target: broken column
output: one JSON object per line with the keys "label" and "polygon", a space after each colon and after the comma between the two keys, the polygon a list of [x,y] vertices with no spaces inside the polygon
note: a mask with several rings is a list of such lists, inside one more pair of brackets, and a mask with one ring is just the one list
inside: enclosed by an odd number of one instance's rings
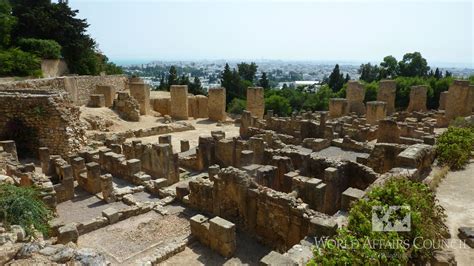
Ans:
{"label": "broken column", "polygon": [[452,120],[458,117],[462,117],[469,116],[472,112],[472,98],[470,98],[474,96],[474,90],[473,92],[474,87],[469,87],[469,81],[454,80],[449,89],[445,109],[445,113],[448,120]]}
{"label": "broken column", "polygon": [[262,119],[264,114],[265,106],[264,93],[264,89],[261,87],[251,87],[247,88],[247,104],[246,109],[250,112],[252,116],[256,116],[257,118]]}
{"label": "broken column", "polygon": [[329,101],[329,113],[331,118],[335,118],[347,115],[349,112],[347,99],[341,98],[331,98]]}
{"label": "broken column", "polygon": [[41,162],[42,173],[43,173],[46,175],[50,175],[49,164],[50,166],[50,153],[48,148],[46,147],[40,147],[38,150],[39,154],[39,158]]}
{"label": "broken column", "polygon": [[171,97],[170,107],[171,117],[175,119],[179,119],[186,120],[188,119],[188,87],[185,85],[172,85],[170,89]]}
{"label": "broken column", "polygon": [[390,115],[395,112],[395,108],[396,86],[396,82],[393,80],[383,80],[379,82],[379,89],[377,93],[377,101],[381,101],[386,102],[387,115]]}
{"label": "broken column", "polygon": [[106,174],[101,176],[101,187],[103,199],[108,203],[114,202],[115,200],[113,193],[113,188],[112,175],[110,174]]}
{"label": "broken column", "polygon": [[215,121],[225,121],[226,119],[226,92],[225,88],[210,88],[208,91],[208,109],[209,119]]}
{"label": "broken column", "polygon": [[195,96],[196,100],[196,110],[197,110],[195,118],[207,118],[208,116],[208,97],[207,97],[203,95],[197,95]]}
{"label": "broken column", "polygon": [[95,194],[101,192],[100,176],[101,168],[100,170],[100,165],[94,162],[91,162],[86,164],[87,172],[87,181],[85,184],[85,190],[92,194]]}
{"label": "broken column", "polygon": [[410,100],[409,105],[407,109],[408,112],[419,111],[426,111],[427,109],[426,105],[427,99],[427,86],[422,85],[420,86],[412,86],[410,92]]}
{"label": "broken column", "polygon": [[139,82],[130,82],[129,84],[130,92],[131,96],[137,100],[139,104],[140,108],[139,107],[140,113],[141,115],[145,115],[149,114],[150,106],[150,91],[147,85],[142,81],[137,81]]}
{"label": "broken column", "polygon": [[349,112],[354,112],[359,115],[361,115],[365,113],[365,107],[363,102],[365,97],[365,91],[363,85],[357,81],[349,81],[348,84],[346,92],[346,99],[348,100],[348,104]]}
{"label": "broken column", "polygon": [[375,125],[377,124],[379,120],[384,119],[386,116],[387,111],[386,108],[386,102],[378,101],[372,101],[366,103],[367,107],[366,117],[366,121],[368,124]]}
{"label": "broken column", "polygon": [[445,92],[441,92],[440,95],[439,101],[439,105],[438,109],[441,110],[445,110],[446,106],[446,104],[448,96],[448,91],[443,91]]}

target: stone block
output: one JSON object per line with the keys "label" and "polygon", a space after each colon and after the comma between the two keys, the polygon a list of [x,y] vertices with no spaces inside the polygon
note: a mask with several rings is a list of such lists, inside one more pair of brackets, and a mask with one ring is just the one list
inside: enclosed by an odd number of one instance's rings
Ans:
{"label": "stone block", "polygon": [[343,98],[331,98],[329,101],[329,114],[331,118],[336,118],[347,115],[349,113],[348,104],[348,100]]}
{"label": "stone block", "polygon": [[420,86],[412,86],[410,92],[410,98],[409,105],[407,109],[408,112],[418,111],[425,112],[427,109],[426,105],[427,99],[427,86],[422,85]]}
{"label": "stone block", "polygon": [[309,234],[310,236],[323,237],[327,236],[329,237],[335,235],[338,227],[337,223],[333,218],[329,217],[315,217],[310,220],[309,230]]}
{"label": "stone block", "polygon": [[367,108],[366,113],[366,119],[367,123],[373,125],[377,125],[379,120],[383,119],[385,118],[387,114],[386,103],[382,101],[372,101],[366,103]]}
{"label": "stone block", "polygon": [[395,108],[396,86],[396,81],[392,80],[381,80],[379,83],[379,89],[377,93],[377,101],[382,101],[386,103],[386,109],[387,115],[390,115],[395,112]]}
{"label": "stone block", "polygon": [[365,97],[365,90],[362,84],[357,81],[349,81],[348,84],[346,92],[346,98],[348,102],[349,113],[350,112],[354,112],[359,115],[361,115],[365,113],[365,107],[363,102]]}
{"label": "stone block", "polygon": [[58,229],[58,243],[62,244],[66,244],[70,242],[78,243],[77,242],[79,236],[77,228],[75,224],[74,223],[70,223],[63,226]]}
{"label": "stone block", "polygon": [[283,255],[282,254],[275,251],[272,251],[269,253],[261,259],[259,265],[264,266],[273,266],[277,265],[286,266],[297,266],[298,264],[288,257]]}
{"label": "stone block", "polygon": [[100,94],[92,94],[91,93],[90,98],[88,105],[90,107],[105,107],[105,99],[104,95]]}
{"label": "stone block", "polygon": [[105,107],[111,107],[113,104],[116,94],[116,90],[115,86],[109,85],[96,85],[96,93],[104,95],[105,105]]}
{"label": "stone block", "polygon": [[170,89],[171,96],[170,109],[170,114],[172,118],[180,120],[187,120],[188,118],[188,87],[185,85],[172,85]]}
{"label": "stone block", "polygon": [[265,108],[264,93],[264,88],[260,87],[250,87],[248,88],[247,89],[247,101],[246,110],[248,110],[251,114],[251,115],[256,117],[260,119],[263,119],[264,112]]}
{"label": "stone block", "polygon": [[225,121],[226,119],[226,92],[225,88],[210,88],[208,91],[208,109],[209,119],[215,121]]}
{"label": "stone block", "polygon": [[150,110],[150,90],[148,86],[142,81],[139,81],[135,82],[130,82],[129,84],[129,88],[131,96],[138,102],[140,115],[148,115]]}
{"label": "stone block", "polygon": [[107,218],[110,224],[112,224],[118,222],[119,218],[119,211],[112,207],[110,207],[102,211],[102,215]]}
{"label": "stone block", "polygon": [[352,202],[356,202],[360,199],[365,195],[365,192],[359,189],[358,189],[350,187],[349,188],[345,190],[342,194],[341,205],[341,209],[347,211],[349,210],[352,203]]}

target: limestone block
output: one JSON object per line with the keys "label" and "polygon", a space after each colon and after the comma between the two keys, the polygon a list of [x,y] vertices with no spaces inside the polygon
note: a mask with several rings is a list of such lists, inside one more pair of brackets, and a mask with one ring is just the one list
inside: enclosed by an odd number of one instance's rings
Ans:
{"label": "limestone block", "polygon": [[262,266],[272,266],[277,265],[294,266],[298,265],[297,263],[290,258],[279,253],[275,251],[272,251],[269,253],[261,259],[259,264]]}
{"label": "limestone block", "polygon": [[156,98],[158,99],[153,99],[153,109],[158,112],[162,115],[170,115],[171,111],[170,102],[170,98]]}
{"label": "limestone block", "polygon": [[197,114],[197,101],[195,96],[193,95],[188,95],[188,117],[192,117],[196,118]]}
{"label": "limestone block", "polygon": [[260,119],[263,119],[264,112],[265,108],[264,93],[264,89],[261,87],[251,87],[247,88],[247,102],[246,109],[250,112],[252,116],[255,116]]}
{"label": "limestone block", "polygon": [[197,95],[195,96],[196,100],[196,110],[197,110],[195,118],[208,118],[208,97],[207,97],[203,95]]}
{"label": "limestone block", "polygon": [[189,140],[181,140],[180,143],[180,150],[181,152],[185,152],[189,150],[190,148]]}
{"label": "limestone block", "polygon": [[400,143],[400,129],[398,126],[396,121],[389,119],[383,119],[379,121],[379,123],[377,131],[377,142],[390,143]]}
{"label": "limestone block", "polygon": [[175,119],[186,120],[188,119],[188,87],[185,85],[172,85],[170,89],[171,96],[170,107],[170,113],[171,117]]}
{"label": "limestone block", "polygon": [[431,165],[434,159],[434,150],[433,146],[425,144],[415,144],[410,146],[400,153],[398,155],[396,158],[396,167],[414,168],[419,170],[423,170],[431,168]]}
{"label": "limestone block", "polygon": [[383,80],[379,82],[379,89],[377,93],[377,101],[382,101],[386,103],[387,113],[387,115],[390,115],[395,112],[395,108],[396,86],[396,81],[392,80]]}
{"label": "limestone block", "polygon": [[104,95],[100,94],[92,94],[91,93],[90,98],[88,105],[90,107],[105,107],[105,99]]}
{"label": "limestone block", "polygon": [[444,91],[440,93],[439,105],[438,109],[441,110],[445,110],[448,96],[449,92],[448,91]]}
{"label": "limestone block", "polygon": [[407,109],[408,112],[418,111],[422,111],[423,112],[427,110],[426,104],[427,100],[427,86],[422,85],[420,86],[412,86],[410,92],[410,100],[409,105]]}
{"label": "limestone block", "polygon": [[58,243],[62,244],[66,244],[70,242],[78,243],[77,242],[79,236],[78,231],[75,224],[74,223],[70,223],[63,226],[58,229]]}
{"label": "limestone block", "polygon": [[208,109],[209,119],[215,121],[225,121],[226,119],[226,92],[225,88],[210,88],[208,92]]}
{"label": "limestone block", "polygon": [[139,104],[139,108],[140,112],[141,115],[145,115],[149,114],[150,108],[150,90],[148,86],[142,81],[137,81],[139,82],[130,82],[129,84],[129,88],[131,96],[135,99],[136,99]]}
{"label": "limestone block", "polygon": [[349,112],[348,105],[348,101],[347,99],[339,98],[331,98],[329,101],[329,113],[331,118],[336,118],[347,115]]}
{"label": "limestone block", "polygon": [[111,107],[113,104],[116,94],[116,90],[115,86],[109,85],[97,85],[96,88],[96,93],[104,95],[105,103],[105,107]]}
{"label": "limestone block", "polygon": [[359,189],[358,189],[350,187],[349,188],[345,190],[342,194],[341,207],[341,209],[347,211],[349,210],[352,203],[352,202],[356,202],[360,199],[365,195],[365,192]]}
{"label": "limestone block", "polygon": [[363,102],[365,97],[365,90],[362,84],[357,81],[349,81],[348,84],[346,92],[346,98],[348,102],[349,113],[350,112],[354,112],[359,115],[361,115],[365,113],[365,107]]}
{"label": "limestone block", "polygon": [[366,120],[368,124],[375,125],[379,122],[378,121],[385,118],[387,114],[387,106],[386,102],[378,101],[372,101],[366,103],[367,107],[366,116]]}
{"label": "limestone block", "polygon": [[309,231],[309,235],[312,236],[322,237],[327,236],[332,236],[336,234],[336,231],[338,227],[337,223],[333,218],[329,217],[315,217],[310,220]]}
{"label": "limestone block", "polygon": [[119,221],[119,211],[112,207],[110,207],[102,211],[102,215],[107,218],[110,224],[111,224],[115,223]]}

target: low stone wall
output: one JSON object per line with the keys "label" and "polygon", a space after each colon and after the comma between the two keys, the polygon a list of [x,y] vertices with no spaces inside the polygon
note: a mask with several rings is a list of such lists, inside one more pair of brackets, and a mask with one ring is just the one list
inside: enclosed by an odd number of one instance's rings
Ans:
{"label": "low stone wall", "polygon": [[236,249],[236,231],[235,224],[228,221],[217,216],[211,219],[208,218],[203,215],[199,214],[192,217],[190,221],[190,225],[192,234],[198,238],[201,243],[207,246],[216,251],[220,254],[225,257],[231,257],[234,253]]}
{"label": "low stone wall", "polygon": [[85,105],[88,103],[90,95],[96,93],[96,85],[111,85],[115,87],[117,91],[122,91],[128,89],[128,78],[123,75],[110,75],[108,76],[73,76],[50,78],[36,79],[32,79],[2,83],[0,83],[0,90],[14,90],[28,88],[28,89],[37,90],[57,91],[68,92],[71,100],[77,105]]}

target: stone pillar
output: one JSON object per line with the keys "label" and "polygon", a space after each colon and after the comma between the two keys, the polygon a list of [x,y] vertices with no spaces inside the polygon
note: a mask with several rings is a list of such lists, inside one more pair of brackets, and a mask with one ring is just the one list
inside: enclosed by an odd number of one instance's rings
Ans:
{"label": "stone pillar", "polygon": [[208,92],[208,109],[209,119],[215,121],[225,121],[226,119],[226,92],[225,88],[210,88]]}
{"label": "stone pillar", "polygon": [[150,106],[150,91],[148,87],[143,81],[139,82],[130,82],[129,87],[131,96],[137,100],[139,104],[140,108],[140,113],[141,115],[145,115],[149,114]]}
{"label": "stone pillar", "polygon": [[262,138],[252,137],[251,137],[249,141],[249,150],[252,150],[254,154],[254,157],[253,162],[256,164],[261,164],[263,163],[264,155],[264,151],[265,147],[264,142]]}
{"label": "stone pillar", "polygon": [[115,98],[116,92],[116,90],[114,86],[108,85],[97,85],[96,88],[96,93],[104,95],[105,101],[105,107],[111,107],[113,104]]}
{"label": "stone pillar", "polygon": [[410,92],[410,100],[409,105],[407,109],[408,112],[419,111],[423,111],[423,112],[427,110],[426,104],[427,98],[427,86],[422,85],[420,86],[412,86]]}
{"label": "stone pillar", "polygon": [[197,110],[195,118],[208,118],[208,97],[207,97],[203,95],[197,95],[195,96],[196,100],[196,110]]}
{"label": "stone pillar", "polygon": [[249,150],[242,150],[240,153],[240,167],[251,165],[253,163],[253,159],[254,155],[253,151]]}
{"label": "stone pillar", "polygon": [[89,192],[93,194],[99,193],[101,191],[100,178],[100,174],[101,168],[100,170],[100,165],[94,162],[91,162],[86,164],[87,170],[87,182],[86,187],[85,189]]}
{"label": "stone pillar", "polygon": [[368,124],[375,125],[377,124],[379,120],[384,119],[386,116],[387,111],[386,108],[386,102],[378,101],[372,101],[366,103],[367,107],[366,116],[366,121]]}
{"label": "stone pillar", "polygon": [[347,115],[349,113],[348,108],[348,103],[347,99],[341,98],[331,98],[329,101],[329,113],[331,118],[335,118]]}
{"label": "stone pillar", "polygon": [[379,89],[377,95],[377,101],[381,101],[386,102],[387,110],[387,115],[390,115],[395,112],[395,108],[396,86],[396,82],[393,80],[383,80],[379,82]]}
{"label": "stone pillar", "polygon": [[73,173],[71,165],[65,165],[61,166],[62,179],[61,183],[63,188],[63,201],[69,200],[73,198],[74,198],[74,180]]}
{"label": "stone pillar", "polygon": [[252,116],[256,116],[257,118],[262,119],[264,114],[265,107],[264,92],[264,88],[260,87],[251,87],[247,88],[247,104],[246,109],[250,112]]}
{"label": "stone pillar", "polygon": [[469,87],[469,81],[454,80],[451,85],[448,92],[447,100],[445,108],[445,113],[448,120],[452,120],[458,117],[462,117],[469,116],[472,112],[472,98],[470,98],[474,96],[474,91],[472,91],[473,87]]}
{"label": "stone pillar", "polygon": [[346,98],[348,102],[349,113],[350,112],[354,112],[358,114],[359,115],[361,115],[365,113],[365,107],[363,102],[365,97],[365,90],[362,84],[357,81],[349,81],[348,84],[346,92]]}
{"label": "stone pillar", "polygon": [[377,142],[382,143],[399,143],[400,141],[400,129],[398,126],[396,121],[389,119],[383,119],[379,121],[377,132]]}
{"label": "stone pillar", "polygon": [[332,215],[339,209],[340,205],[340,195],[338,195],[339,185],[339,174],[337,168],[331,167],[327,167],[324,172],[324,181],[326,185],[325,190],[324,204],[323,211],[324,213]]}
{"label": "stone pillar", "polygon": [[447,99],[448,97],[448,93],[449,95],[448,91],[444,91],[440,93],[439,105],[438,109],[441,110],[445,110],[446,106]]}
{"label": "stone pillar", "polygon": [[188,87],[185,85],[172,85],[170,89],[171,96],[170,107],[170,111],[171,117],[175,119],[186,120],[188,119],[188,112],[189,114],[188,107]]}
{"label": "stone pillar", "polygon": [[101,185],[103,200],[109,203],[116,201],[113,193],[113,182],[112,175],[110,174],[106,174],[101,176]]}
{"label": "stone pillar", "polygon": [[194,119],[197,115],[197,106],[196,97],[193,95],[189,95],[188,98],[188,117],[194,117]]}
{"label": "stone pillar", "polygon": [[290,158],[289,157],[281,156],[273,156],[272,161],[272,165],[274,165],[277,169],[276,178],[274,183],[271,187],[276,190],[279,191],[287,193],[291,191],[292,185],[292,179],[287,176],[286,173],[293,171],[293,166]]}
{"label": "stone pillar", "polygon": [[39,158],[41,162],[42,173],[46,175],[50,175],[50,171],[49,167],[50,163],[50,152],[48,148],[46,147],[40,147],[38,150],[39,154]]}

